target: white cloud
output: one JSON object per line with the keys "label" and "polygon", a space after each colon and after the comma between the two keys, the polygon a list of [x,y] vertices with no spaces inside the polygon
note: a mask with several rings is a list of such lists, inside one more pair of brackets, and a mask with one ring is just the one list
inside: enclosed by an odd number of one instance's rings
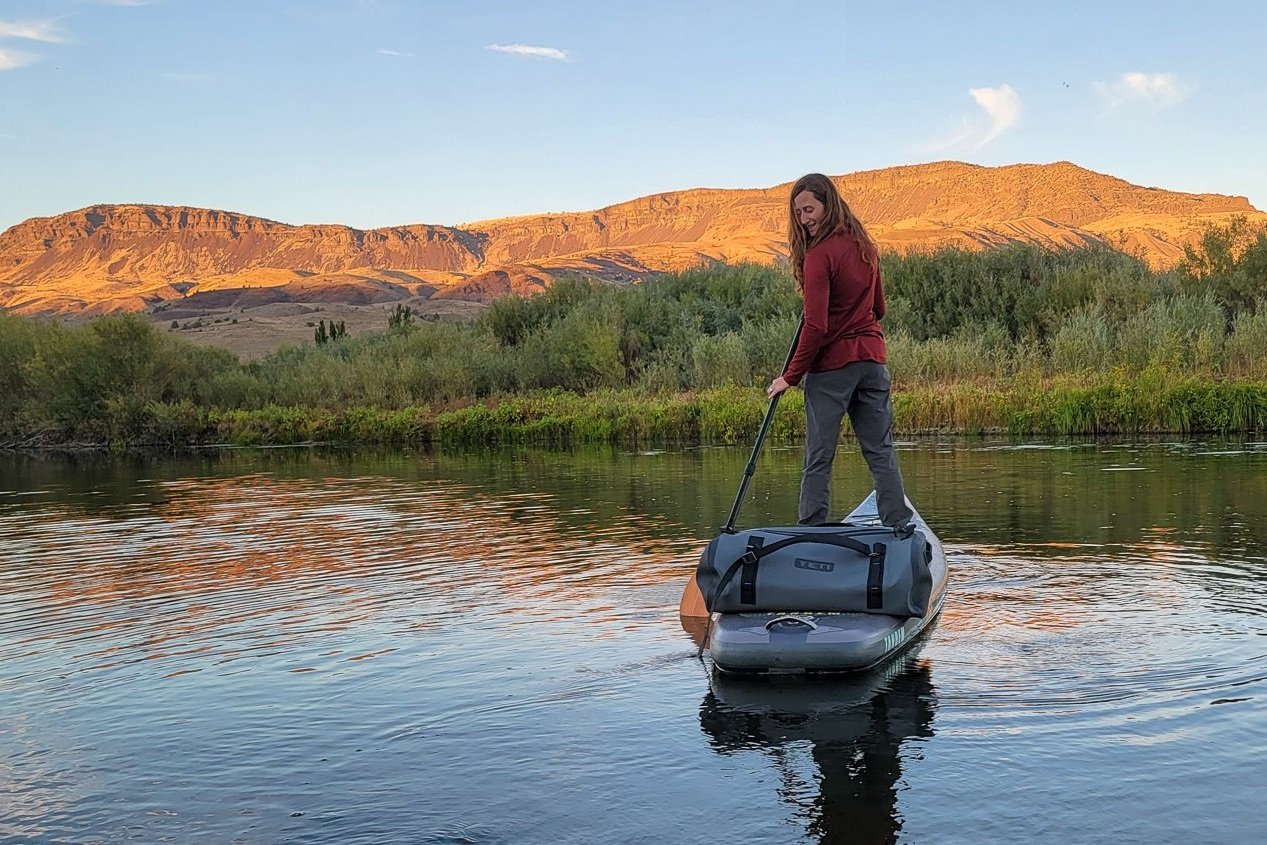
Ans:
{"label": "white cloud", "polygon": [[11,50],[0,47],[0,71],[10,70],[33,62],[37,58],[31,55]]}
{"label": "white cloud", "polygon": [[496,44],[487,45],[487,49],[508,54],[537,58],[545,58],[560,61],[568,61],[567,52],[558,48],[517,44],[504,45]]}
{"label": "white cloud", "polygon": [[984,146],[1012,127],[1019,120],[1021,109],[1019,96],[1009,85],[1005,84],[996,88],[984,88],[970,89],[969,92],[986,114],[989,121],[989,126],[984,137],[980,141],[979,146]]}
{"label": "white cloud", "polygon": [[[0,20],[0,39],[19,39],[56,44],[66,43],[69,39],[57,29],[57,19],[26,21],[8,21]],[[0,71],[11,70],[37,61],[40,56],[10,49],[0,46]]]}
{"label": "white cloud", "polygon": [[1097,82],[1093,85],[1110,110],[1115,110],[1131,104],[1152,106],[1159,109],[1175,105],[1184,100],[1195,87],[1181,82],[1175,74],[1127,72],[1111,83]]}
{"label": "white cloud", "polygon": [[971,118],[964,118],[959,128],[942,138],[925,145],[924,149],[928,151],[972,151],[979,150],[995,140],[1018,122],[1021,112],[1020,96],[1007,83],[994,88],[970,88],[969,93],[983,112]]}
{"label": "white cloud", "polygon": [[43,20],[21,22],[17,21],[0,21],[0,38],[18,38],[48,43],[66,43],[67,37],[57,31],[57,23],[55,19]]}
{"label": "white cloud", "polygon": [[137,7],[150,5],[156,0],[78,0],[79,2],[100,5],[122,7]]}
{"label": "white cloud", "polygon": [[0,132],[0,139],[11,140],[17,140],[17,136],[4,132]]}
{"label": "white cloud", "polygon": [[166,72],[158,74],[162,78],[177,81],[207,81],[215,78],[213,74],[197,73],[189,73]]}
{"label": "white cloud", "polygon": [[408,57],[412,58],[416,55],[411,52],[405,52],[384,48],[377,50],[378,54],[396,57]]}

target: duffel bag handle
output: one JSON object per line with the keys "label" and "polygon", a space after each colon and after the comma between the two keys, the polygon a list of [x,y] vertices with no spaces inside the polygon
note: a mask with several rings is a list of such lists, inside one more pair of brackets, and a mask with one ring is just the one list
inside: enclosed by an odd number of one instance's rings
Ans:
{"label": "duffel bag handle", "polygon": [[872,547],[847,535],[823,533],[799,535],[780,540],[756,549],[749,549],[739,561],[752,560],[757,560],[769,554],[795,544],[807,543],[831,545],[847,548],[867,557],[872,556]]}

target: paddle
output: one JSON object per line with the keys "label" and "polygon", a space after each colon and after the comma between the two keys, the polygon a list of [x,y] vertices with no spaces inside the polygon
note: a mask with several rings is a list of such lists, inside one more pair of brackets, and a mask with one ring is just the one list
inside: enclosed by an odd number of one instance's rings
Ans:
{"label": "paddle", "polygon": [[[755,472],[757,459],[774,417],[782,392],[771,398],[770,403],[759,431],[749,460],[744,472],[735,501],[726,524],[721,529],[724,534],[735,534],[735,524],[750,481]],[[804,324],[803,316],[799,321],[781,372],[785,371],[795,353]]]}
{"label": "paddle", "polygon": [[[708,612],[693,572],[681,598],[679,607],[680,621],[684,629],[698,647],[697,657],[701,657],[706,645],[712,617]],[[749,482],[755,473],[756,461],[775,414],[781,394],[772,398],[759,432],[726,525],[722,529],[723,533],[733,534],[735,525]],[[796,350],[803,326],[803,317],[799,321],[781,372],[786,370]]]}

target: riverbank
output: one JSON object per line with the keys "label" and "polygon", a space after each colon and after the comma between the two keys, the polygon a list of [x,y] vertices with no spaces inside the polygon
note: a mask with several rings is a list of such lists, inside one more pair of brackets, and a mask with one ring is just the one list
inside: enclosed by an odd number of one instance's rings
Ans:
{"label": "riverbank", "polygon": [[[272,405],[253,410],[200,408],[189,402],[147,404],[114,425],[105,438],[88,442],[58,436],[55,431],[33,432],[2,444],[6,448],[53,448],[176,449],[214,445],[275,446],[308,443],[384,445],[478,445],[499,443],[656,445],[674,443],[734,444],[752,441],[769,406],[762,389],[730,386],[712,390],[652,396],[633,391],[598,391],[585,395],[559,390],[499,398],[455,407],[414,406],[398,409],[359,406],[339,410]],[[1267,431],[1267,381],[1215,381],[1148,371],[1134,375],[1108,374],[1093,381],[1022,376],[1004,381],[981,381],[898,387],[894,396],[896,434],[903,437],[929,434],[1047,436],[1186,434],[1249,434]],[[769,434],[773,439],[798,440],[805,430],[801,392],[793,389],[783,398]]]}

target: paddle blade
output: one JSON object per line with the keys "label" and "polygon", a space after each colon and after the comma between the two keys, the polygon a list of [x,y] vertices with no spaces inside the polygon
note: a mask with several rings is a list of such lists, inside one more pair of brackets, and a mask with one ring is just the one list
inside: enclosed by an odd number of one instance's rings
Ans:
{"label": "paddle blade", "polygon": [[704,602],[704,598],[696,582],[695,574],[692,574],[685,588],[680,601],[679,612],[681,626],[697,647],[703,647],[704,637],[707,631],[708,613]]}

